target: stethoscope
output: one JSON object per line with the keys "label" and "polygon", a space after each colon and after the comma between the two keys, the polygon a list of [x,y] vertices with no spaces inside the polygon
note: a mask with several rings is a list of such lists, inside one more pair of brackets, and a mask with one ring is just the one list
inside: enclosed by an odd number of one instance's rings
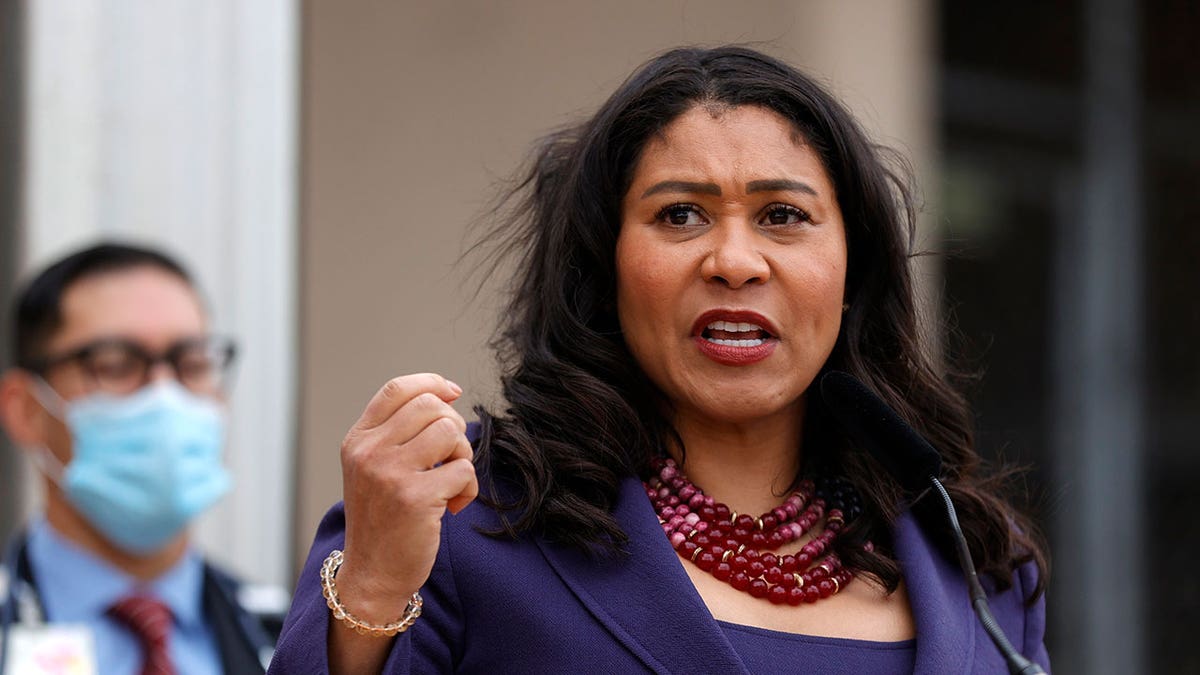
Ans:
{"label": "stethoscope", "polygon": [[35,626],[44,623],[44,613],[35,588],[23,572],[22,562],[26,536],[22,533],[12,539],[6,548],[3,562],[0,566],[0,632],[0,672],[4,671],[8,655],[9,635],[13,626],[18,623],[27,626]]}

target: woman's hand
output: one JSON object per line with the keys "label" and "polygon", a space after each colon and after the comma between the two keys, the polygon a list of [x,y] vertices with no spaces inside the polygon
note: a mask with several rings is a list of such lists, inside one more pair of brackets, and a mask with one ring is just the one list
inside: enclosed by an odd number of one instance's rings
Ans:
{"label": "woman's hand", "polygon": [[[430,574],[440,542],[441,520],[445,512],[458,513],[474,499],[479,491],[463,417],[449,405],[463,393],[457,385],[436,374],[415,374],[392,379],[377,392],[343,441],[341,451],[346,528],[345,560],[337,574],[338,595],[343,605],[360,620],[385,625],[401,616],[411,595],[422,586]],[[341,622],[330,622],[330,664],[336,672],[376,672],[381,665],[391,641],[360,636]]]}

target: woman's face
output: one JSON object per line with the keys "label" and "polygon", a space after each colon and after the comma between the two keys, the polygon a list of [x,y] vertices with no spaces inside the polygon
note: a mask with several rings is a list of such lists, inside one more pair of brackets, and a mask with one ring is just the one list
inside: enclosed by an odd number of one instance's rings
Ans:
{"label": "woman's face", "polygon": [[645,373],[673,404],[677,413],[716,423],[746,424],[801,412],[804,393],[832,351],[840,328],[847,261],[846,236],[834,189],[818,156],[784,118],[764,108],[749,106],[718,109],[696,105],[646,144],[622,203],[622,222],[616,250],[618,316],[627,345]]}

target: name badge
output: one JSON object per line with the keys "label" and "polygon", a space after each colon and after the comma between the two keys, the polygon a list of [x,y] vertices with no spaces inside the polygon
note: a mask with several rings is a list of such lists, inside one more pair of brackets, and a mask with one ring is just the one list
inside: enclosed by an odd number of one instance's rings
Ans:
{"label": "name badge", "polygon": [[9,627],[7,660],[3,667],[3,675],[97,675],[95,648],[92,632],[85,625],[55,624],[23,625],[17,622]]}

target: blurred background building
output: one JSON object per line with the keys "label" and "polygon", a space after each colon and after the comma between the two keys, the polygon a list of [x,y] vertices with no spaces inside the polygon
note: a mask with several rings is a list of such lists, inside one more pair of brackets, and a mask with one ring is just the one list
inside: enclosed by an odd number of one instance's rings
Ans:
{"label": "blurred background building", "polygon": [[[1192,515],[1200,504],[1197,417],[1200,401],[1200,308],[1192,297],[1200,285],[1200,183],[1200,4],[1185,0],[974,3],[810,0],[615,2],[433,2],[12,0],[0,3],[0,293],[7,302],[17,279],[52,258],[101,236],[132,238],[167,247],[193,266],[210,297],[217,329],[237,335],[243,345],[229,454],[238,488],[200,527],[200,540],[219,559],[251,579],[290,586],[321,513],[341,495],[338,442],[376,389],[391,375],[424,370],[444,372],[466,387],[465,405],[497,403],[495,372],[486,346],[501,285],[492,280],[476,297],[471,261],[459,261],[472,229],[537,137],[594,109],[638,63],[675,44],[745,43],[781,57],[829,83],[880,141],[912,158],[926,198],[920,248],[946,254],[921,260],[919,273],[930,317],[956,326],[964,339],[944,342],[955,358],[982,376],[969,385],[984,454],[1032,466],[1025,479],[1053,552],[1048,641],[1056,671],[1066,673],[1200,673],[1187,641],[1200,625],[1200,579],[1193,569],[1200,545]],[[10,533],[36,501],[29,475],[12,447],[0,450],[0,534]]]}

